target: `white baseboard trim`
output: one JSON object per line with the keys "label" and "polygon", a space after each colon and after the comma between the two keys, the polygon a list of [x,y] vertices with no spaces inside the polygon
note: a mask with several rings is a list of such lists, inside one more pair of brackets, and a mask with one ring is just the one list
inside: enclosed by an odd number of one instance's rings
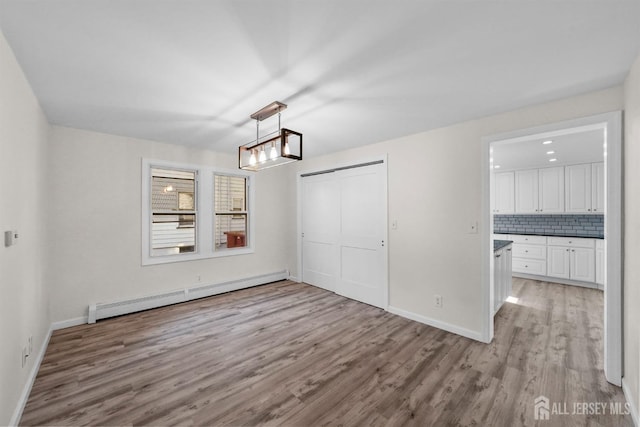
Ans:
{"label": "white baseboard trim", "polygon": [[85,324],[87,323],[87,316],[79,317],[51,323],[53,324],[51,326],[52,331]]}
{"label": "white baseboard trim", "polygon": [[471,330],[437,320],[411,312],[391,306],[388,306],[387,311],[393,314],[431,326],[440,329],[478,341],[483,342],[481,332]]}
{"label": "white baseboard trim", "polygon": [[9,423],[9,427],[18,426],[35,380],[46,351],[53,329],[53,325],[51,325],[44,339],[37,357],[33,365],[23,389],[20,398]]}
{"label": "white baseboard trim", "polygon": [[638,414],[638,409],[635,402],[636,402],[634,398],[637,398],[637,396],[632,396],[628,387],[627,383],[623,376],[622,381],[622,387],[624,395],[626,400],[629,405],[631,416],[636,427],[639,425]]}
{"label": "white baseboard trim", "polygon": [[184,302],[247,288],[287,279],[290,274],[285,270],[212,284],[199,284],[188,288],[176,289],[166,292],[117,301],[90,304],[88,310],[87,323],[94,323],[98,320],[113,317]]}
{"label": "white baseboard trim", "polygon": [[518,272],[513,272],[513,277],[516,277],[541,281],[551,283],[556,283],[587,288],[594,289],[598,289],[603,290],[602,286],[595,283],[578,281],[553,277],[536,275]]}
{"label": "white baseboard trim", "polygon": [[290,276],[289,275],[288,280],[298,283],[299,283],[302,281],[295,276]]}

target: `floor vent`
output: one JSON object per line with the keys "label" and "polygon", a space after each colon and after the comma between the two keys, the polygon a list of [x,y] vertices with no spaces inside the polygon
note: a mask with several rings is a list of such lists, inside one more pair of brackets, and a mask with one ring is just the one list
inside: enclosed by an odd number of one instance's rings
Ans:
{"label": "floor vent", "polygon": [[288,271],[284,271],[214,284],[197,286],[155,295],[108,303],[91,304],[89,308],[88,323],[94,323],[98,320],[178,303],[206,297],[232,291],[260,285],[286,279],[288,276]]}

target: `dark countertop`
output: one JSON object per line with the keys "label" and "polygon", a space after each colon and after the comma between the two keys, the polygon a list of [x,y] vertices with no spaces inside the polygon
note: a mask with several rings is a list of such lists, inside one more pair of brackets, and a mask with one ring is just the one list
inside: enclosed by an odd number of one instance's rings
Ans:
{"label": "dark countertop", "polygon": [[500,250],[501,249],[513,243],[513,241],[507,240],[494,240],[494,251]]}
{"label": "dark countertop", "polygon": [[506,234],[517,235],[531,235],[535,236],[556,237],[566,237],[583,238],[600,239],[604,239],[604,235],[589,235],[558,233],[559,234],[542,233],[520,232],[513,232],[509,233],[499,232],[494,232],[494,234],[501,234],[508,235]]}

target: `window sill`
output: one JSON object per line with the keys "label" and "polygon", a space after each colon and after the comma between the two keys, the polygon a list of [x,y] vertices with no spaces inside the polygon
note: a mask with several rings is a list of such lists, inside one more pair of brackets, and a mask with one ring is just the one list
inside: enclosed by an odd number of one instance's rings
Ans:
{"label": "window sill", "polygon": [[255,252],[254,248],[250,247],[245,247],[241,248],[237,248],[221,249],[212,253],[205,253],[181,254],[152,257],[145,257],[142,261],[142,266],[157,265],[171,263],[191,261],[225,257],[251,254]]}

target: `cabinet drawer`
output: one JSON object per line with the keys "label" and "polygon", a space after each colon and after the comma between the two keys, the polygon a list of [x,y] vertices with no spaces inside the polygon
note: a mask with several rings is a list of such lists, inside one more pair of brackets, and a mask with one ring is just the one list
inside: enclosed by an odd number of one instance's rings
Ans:
{"label": "cabinet drawer", "polygon": [[558,237],[548,237],[548,245],[553,246],[562,246],[578,248],[595,248],[595,239],[585,238]]}
{"label": "cabinet drawer", "polygon": [[543,276],[546,275],[546,262],[542,260],[533,260],[529,259],[513,258],[512,263],[512,268],[513,272],[517,272]]}
{"label": "cabinet drawer", "polygon": [[531,259],[546,260],[546,246],[542,245],[520,244],[515,244],[513,248],[513,257]]}
{"label": "cabinet drawer", "polygon": [[547,236],[521,235],[509,235],[508,240],[512,240],[515,243],[532,244],[536,244],[543,245],[547,244]]}

